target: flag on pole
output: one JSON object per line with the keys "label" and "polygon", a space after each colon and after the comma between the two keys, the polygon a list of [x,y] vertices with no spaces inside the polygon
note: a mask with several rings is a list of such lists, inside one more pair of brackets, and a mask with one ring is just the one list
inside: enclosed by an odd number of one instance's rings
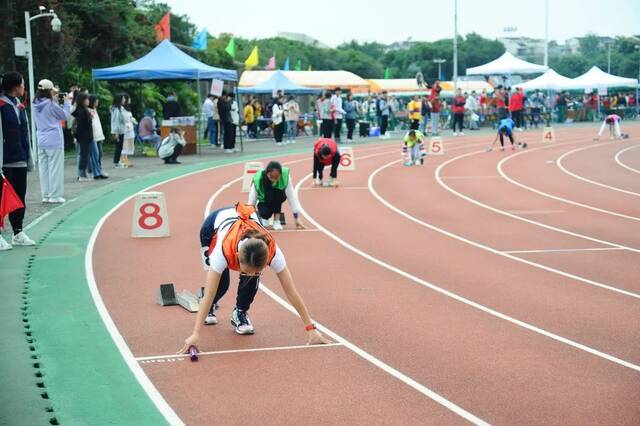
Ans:
{"label": "flag on pole", "polygon": [[170,12],[167,12],[155,27],[156,33],[156,40],[159,42],[165,39],[170,39]]}
{"label": "flag on pole", "polygon": [[275,70],[276,68],[276,60],[275,53],[269,60],[267,66],[264,68],[267,70]]}
{"label": "flag on pole", "polygon": [[288,55],[287,57],[284,64],[283,69],[285,71],[289,71],[290,69],[290,58]]}
{"label": "flag on pole", "polygon": [[235,42],[233,36],[229,41],[225,49],[225,53],[226,52],[233,58],[235,58],[236,53]]}
{"label": "flag on pole", "polygon": [[386,69],[385,67],[384,75],[384,79],[389,79],[390,77],[390,71],[388,67]]}
{"label": "flag on pole", "polygon": [[206,50],[207,48],[207,29],[203,28],[200,32],[195,35],[193,42],[192,47],[199,50]]}
{"label": "flag on pole", "polygon": [[297,61],[294,69],[297,71],[301,71],[302,67],[301,59],[298,59]]}
{"label": "flag on pole", "polygon": [[259,57],[258,48],[259,47],[255,46],[252,51],[251,53],[245,61],[245,65],[247,69],[251,69],[259,64]]}
{"label": "flag on pole", "polygon": [[4,228],[4,219],[6,215],[16,210],[24,207],[24,205],[16,193],[11,185],[5,177],[1,175],[2,183],[2,194],[0,200],[0,229]]}

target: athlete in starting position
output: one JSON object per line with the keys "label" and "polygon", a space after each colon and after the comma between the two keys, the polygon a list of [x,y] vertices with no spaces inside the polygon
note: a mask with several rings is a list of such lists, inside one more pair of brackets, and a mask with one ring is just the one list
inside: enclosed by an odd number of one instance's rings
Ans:
{"label": "athlete in starting position", "polygon": [[404,165],[409,166],[421,164],[424,164],[424,157],[426,157],[426,153],[423,140],[424,140],[423,134],[417,130],[410,130],[405,136],[403,141],[402,156],[405,160]]}
{"label": "athlete in starting position", "polygon": [[[499,121],[496,136],[491,146],[487,150],[487,152],[491,152],[495,144],[499,137],[501,146],[500,150],[504,152],[504,135],[508,136],[512,146],[512,150],[516,150],[516,145],[515,136],[513,130],[515,123],[511,118],[504,118]],[[527,147],[527,143],[517,144],[523,148]]]}
{"label": "athlete in starting position", "polygon": [[609,128],[610,139],[621,138],[628,138],[628,135],[621,133],[621,126],[620,128],[621,117],[616,114],[611,114],[606,116],[598,133],[596,140],[598,140],[603,133],[606,126],[610,127]]}
{"label": "athlete in starting position", "polygon": [[[313,171],[314,185],[317,186],[336,187],[337,172],[340,161],[340,154],[336,142],[328,138],[319,138],[314,146],[314,160]],[[324,167],[330,165],[331,165],[330,177],[327,182],[323,182],[323,173]]]}

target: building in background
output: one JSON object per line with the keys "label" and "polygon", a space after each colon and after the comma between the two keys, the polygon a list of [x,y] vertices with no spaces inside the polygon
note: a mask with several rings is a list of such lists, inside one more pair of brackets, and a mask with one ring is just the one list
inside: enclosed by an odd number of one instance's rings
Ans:
{"label": "building in background", "polygon": [[305,34],[300,33],[284,32],[278,32],[276,37],[279,37],[290,40],[304,43],[306,45],[315,47],[328,49],[331,48],[329,45],[323,43],[312,37]]}

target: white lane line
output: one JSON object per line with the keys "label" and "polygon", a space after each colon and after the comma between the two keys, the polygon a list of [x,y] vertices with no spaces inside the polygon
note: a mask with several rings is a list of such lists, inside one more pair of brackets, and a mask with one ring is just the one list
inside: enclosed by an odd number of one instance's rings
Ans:
{"label": "white lane line", "polygon": [[548,249],[526,250],[516,250],[502,251],[502,253],[513,254],[540,253],[550,253],[573,252],[598,251],[614,251],[623,250],[625,249],[614,247],[604,247],[602,248],[589,248],[567,249]]}
{"label": "white lane line", "polygon": [[[218,355],[257,352],[271,352],[291,350],[302,349],[327,348],[329,347],[344,346],[340,343],[330,343],[332,344],[318,345],[298,345],[274,347],[253,348],[229,350],[212,351],[204,352],[199,352],[198,356]],[[145,361],[167,359],[189,358],[190,354],[171,354],[169,355],[160,355],[154,356],[136,357],[136,361]]]}
{"label": "white lane line", "polygon": [[[320,331],[334,340],[340,343],[359,356],[407,385],[422,394],[436,402],[463,418],[477,425],[490,425],[488,423],[418,382],[387,364],[354,344],[318,322],[316,322],[316,326]],[[272,299],[294,315],[299,316],[294,307],[275,293],[262,284],[258,287]],[[208,201],[204,214],[205,219],[209,214],[210,208],[213,204],[216,197],[222,192],[221,188],[228,188],[232,182],[236,182],[241,179],[236,179],[222,186]],[[359,158],[361,160],[389,154],[388,151]],[[312,175],[310,174],[296,185],[296,195],[298,194],[302,183]],[[303,209],[302,214],[306,215]]]}
{"label": "white lane line", "polygon": [[484,176],[445,176],[441,177],[444,179],[451,180],[456,180],[461,179],[459,180],[469,179],[473,180],[482,179],[489,179],[502,178],[502,176],[498,175],[486,175]]}
{"label": "white lane line", "polygon": [[[366,190],[369,188],[365,187],[351,186],[352,187],[346,186],[342,186],[338,185],[338,188],[344,190]],[[300,188],[301,191],[306,191],[323,190],[327,190],[327,188],[321,187],[323,188],[317,187],[303,187],[305,188]]]}
{"label": "white lane line", "polygon": [[615,191],[634,196],[640,197],[640,193],[635,192],[623,189],[616,187],[592,180],[576,174],[568,170],[562,163],[564,159],[573,154],[579,152],[589,149],[605,146],[606,145],[589,145],[591,146],[584,147],[569,151],[560,156],[557,160],[558,167],[566,174],[584,182],[601,187]]}
{"label": "white lane line", "polygon": [[[509,182],[517,186],[545,197],[553,199],[564,203],[573,205],[595,211],[602,213],[635,221],[640,221],[640,217],[631,216],[608,210],[599,208],[589,205],[564,198],[547,193],[521,183],[508,176],[503,170],[504,163],[518,156],[525,154],[527,151],[522,151],[507,157],[499,162],[497,166],[498,172]],[[527,152],[531,152],[550,148],[546,146],[540,148],[532,149]],[[611,144],[616,142],[607,142]]]}
{"label": "white lane line", "polygon": [[[542,223],[504,211],[481,202],[475,199],[465,195],[455,190],[449,186],[441,179],[440,175],[442,168],[454,162],[467,157],[483,153],[485,151],[475,151],[458,156],[451,159],[442,164],[435,172],[436,179],[441,186],[450,192],[465,200],[484,208],[508,217],[561,233],[605,245],[626,249],[636,253],[640,253],[639,249],[634,248],[611,242],[602,240],[592,237]],[[509,177],[504,176],[509,180]]]}
{"label": "white lane line", "polygon": [[319,232],[319,230],[317,229],[285,229],[279,231],[269,230],[272,234],[276,235],[282,233],[292,233],[297,234],[307,232]]}
{"label": "white lane line", "polygon": [[617,164],[626,169],[635,173],[636,173],[640,174],[640,170],[631,167],[624,163],[620,160],[620,156],[627,151],[631,150],[632,149],[640,147],[640,145],[636,145],[629,147],[622,150],[617,153],[614,158]]}
{"label": "white lane line", "polygon": [[561,210],[510,210],[506,212],[508,212],[514,214],[532,215],[549,214],[553,214],[564,213],[567,211]]}
{"label": "white lane line", "polygon": [[57,210],[67,205],[76,201],[79,197],[75,197],[71,199],[66,201],[66,202],[55,207],[39,216],[26,226],[24,228],[25,232],[26,231],[35,226],[43,220],[45,219],[52,214]]}
{"label": "white lane line", "polygon": [[[373,172],[369,178],[369,187],[372,194],[383,204],[392,210],[410,220],[432,230],[470,245],[510,259],[525,264],[567,277],[580,282],[625,295],[640,299],[640,295],[626,290],[621,289],[601,283],[573,274],[553,268],[512,255],[472,240],[425,222],[410,215],[394,206],[381,196],[375,190],[373,186],[373,178],[380,172],[385,169],[390,167],[394,162],[384,165]],[[472,199],[460,194],[461,197],[471,201]],[[615,247],[618,249],[626,249],[623,247]],[[436,170],[436,179],[438,178],[437,174],[439,170]],[[455,190],[454,194],[459,195]],[[519,218],[517,215],[513,217]],[[522,220],[528,221],[526,218]]]}

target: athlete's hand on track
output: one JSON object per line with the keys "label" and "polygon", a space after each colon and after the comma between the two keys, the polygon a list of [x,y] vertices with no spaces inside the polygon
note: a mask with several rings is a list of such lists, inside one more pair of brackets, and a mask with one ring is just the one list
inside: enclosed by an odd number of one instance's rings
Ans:
{"label": "athlete's hand on track", "polygon": [[199,336],[200,335],[194,334],[185,339],[185,343],[182,347],[177,353],[178,354],[188,354],[189,352],[189,347],[191,346],[195,346],[197,350],[198,348]]}
{"label": "athlete's hand on track", "polygon": [[301,220],[296,220],[296,229],[301,230],[306,228],[304,224]]}
{"label": "athlete's hand on track", "polygon": [[309,330],[307,345],[310,345],[329,344],[333,342],[331,341],[325,337],[319,332],[316,330],[311,330],[310,332]]}

